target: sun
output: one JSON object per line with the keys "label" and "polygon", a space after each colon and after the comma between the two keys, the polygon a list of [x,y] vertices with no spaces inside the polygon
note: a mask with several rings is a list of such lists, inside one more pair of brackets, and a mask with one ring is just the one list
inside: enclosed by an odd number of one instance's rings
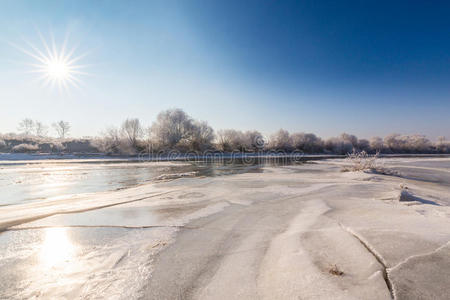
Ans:
{"label": "sun", "polygon": [[49,61],[46,67],[47,75],[52,78],[56,80],[63,80],[67,78],[70,73],[70,67],[63,61],[57,60],[53,60],[55,61]]}
{"label": "sun", "polygon": [[68,34],[65,38],[59,48],[52,34],[49,44],[40,32],[38,32],[42,46],[40,48],[29,42],[25,41],[29,48],[19,47],[13,44],[12,45],[35,60],[33,63],[29,64],[32,68],[30,72],[39,74],[37,79],[43,82],[44,86],[50,86],[59,90],[67,90],[71,87],[79,88],[82,83],[81,76],[90,75],[82,70],[88,66],[79,64],[79,61],[87,55],[87,53],[80,55],[75,55],[76,48],[68,48]]}

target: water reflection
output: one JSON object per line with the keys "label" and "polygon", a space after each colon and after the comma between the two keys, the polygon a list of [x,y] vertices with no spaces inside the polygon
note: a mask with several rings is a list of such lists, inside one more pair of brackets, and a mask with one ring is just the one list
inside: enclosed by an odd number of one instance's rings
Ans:
{"label": "water reflection", "polygon": [[47,268],[51,268],[60,266],[69,261],[74,257],[75,253],[75,248],[72,242],[68,236],[66,228],[45,228],[44,238],[40,252],[40,260],[43,267]]}
{"label": "water reflection", "polygon": [[295,161],[290,161],[286,158],[271,158],[249,157],[245,158],[225,159],[221,161],[197,160],[179,163],[133,162],[112,163],[90,162],[69,162],[48,163],[44,161],[38,164],[25,164],[7,165],[0,167],[0,205],[13,205],[27,203],[55,197],[66,196],[73,194],[100,192],[124,188],[153,181],[161,175],[168,174],[195,172],[200,176],[218,176],[249,172],[263,172],[263,167],[299,163]]}

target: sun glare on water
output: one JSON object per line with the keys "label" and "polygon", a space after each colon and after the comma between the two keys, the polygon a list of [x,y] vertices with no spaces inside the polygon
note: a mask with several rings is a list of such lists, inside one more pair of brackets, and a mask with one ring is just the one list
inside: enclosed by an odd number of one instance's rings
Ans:
{"label": "sun glare on water", "polygon": [[34,59],[34,63],[28,64],[34,68],[29,72],[41,74],[39,75],[38,80],[42,81],[45,86],[57,87],[60,91],[65,90],[67,91],[69,87],[79,87],[82,82],[79,77],[89,74],[81,70],[87,66],[78,63],[86,54],[75,56],[75,48],[68,48],[68,38],[66,37],[60,47],[58,47],[53,37],[51,39],[51,43],[47,43],[47,42],[39,31],[39,36],[42,43],[42,49],[29,42],[27,42],[29,49],[24,48],[13,44],[13,46]]}

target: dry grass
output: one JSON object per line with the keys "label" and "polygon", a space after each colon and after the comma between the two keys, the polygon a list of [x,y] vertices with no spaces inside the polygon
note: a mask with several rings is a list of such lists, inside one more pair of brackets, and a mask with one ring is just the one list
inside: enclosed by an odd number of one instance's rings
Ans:
{"label": "dry grass", "polygon": [[340,276],[344,275],[344,272],[338,268],[336,264],[334,265],[329,269],[329,273],[336,276]]}

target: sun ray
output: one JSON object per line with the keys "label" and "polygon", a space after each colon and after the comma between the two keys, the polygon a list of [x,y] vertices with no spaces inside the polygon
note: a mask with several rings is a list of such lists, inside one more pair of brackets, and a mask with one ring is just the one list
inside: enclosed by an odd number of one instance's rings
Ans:
{"label": "sun ray", "polygon": [[77,48],[76,46],[74,47],[72,47],[69,51],[67,55],[65,56],[66,62],[70,60],[75,52]]}
{"label": "sun ray", "polygon": [[89,73],[81,71],[71,70],[71,73],[75,74],[84,75],[86,76],[91,75]]}
{"label": "sun ray", "polygon": [[28,41],[24,39],[25,43],[27,43],[38,55],[43,61],[47,61],[48,59],[42,51],[38,49],[35,45]]}
{"label": "sun ray", "polygon": [[33,53],[22,48],[13,43],[9,43],[9,44],[25,54],[26,54],[36,59],[37,60],[41,61],[43,64],[47,63],[47,61],[34,54]]}
{"label": "sun ray", "polygon": [[47,52],[49,60],[52,60],[53,58],[52,54],[48,45],[45,39],[40,31],[38,29],[38,34],[42,43],[44,46]]}
{"label": "sun ray", "polygon": [[86,52],[68,61],[67,64],[71,65],[72,64],[73,64],[78,61],[89,55],[89,51]]}
{"label": "sun ray", "polygon": [[51,40],[51,48],[53,55],[53,56],[57,62],[58,59],[59,61],[58,52],[56,49],[56,44],[53,32],[51,30],[50,34]]}
{"label": "sun ray", "polygon": [[69,36],[69,32],[67,32],[64,38],[64,39],[61,49],[60,54],[63,59],[65,57],[65,53],[66,49]]}
{"label": "sun ray", "polygon": [[80,81],[75,78],[71,76],[68,78],[68,82],[70,82],[75,88],[80,89],[80,87],[81,81]]}

